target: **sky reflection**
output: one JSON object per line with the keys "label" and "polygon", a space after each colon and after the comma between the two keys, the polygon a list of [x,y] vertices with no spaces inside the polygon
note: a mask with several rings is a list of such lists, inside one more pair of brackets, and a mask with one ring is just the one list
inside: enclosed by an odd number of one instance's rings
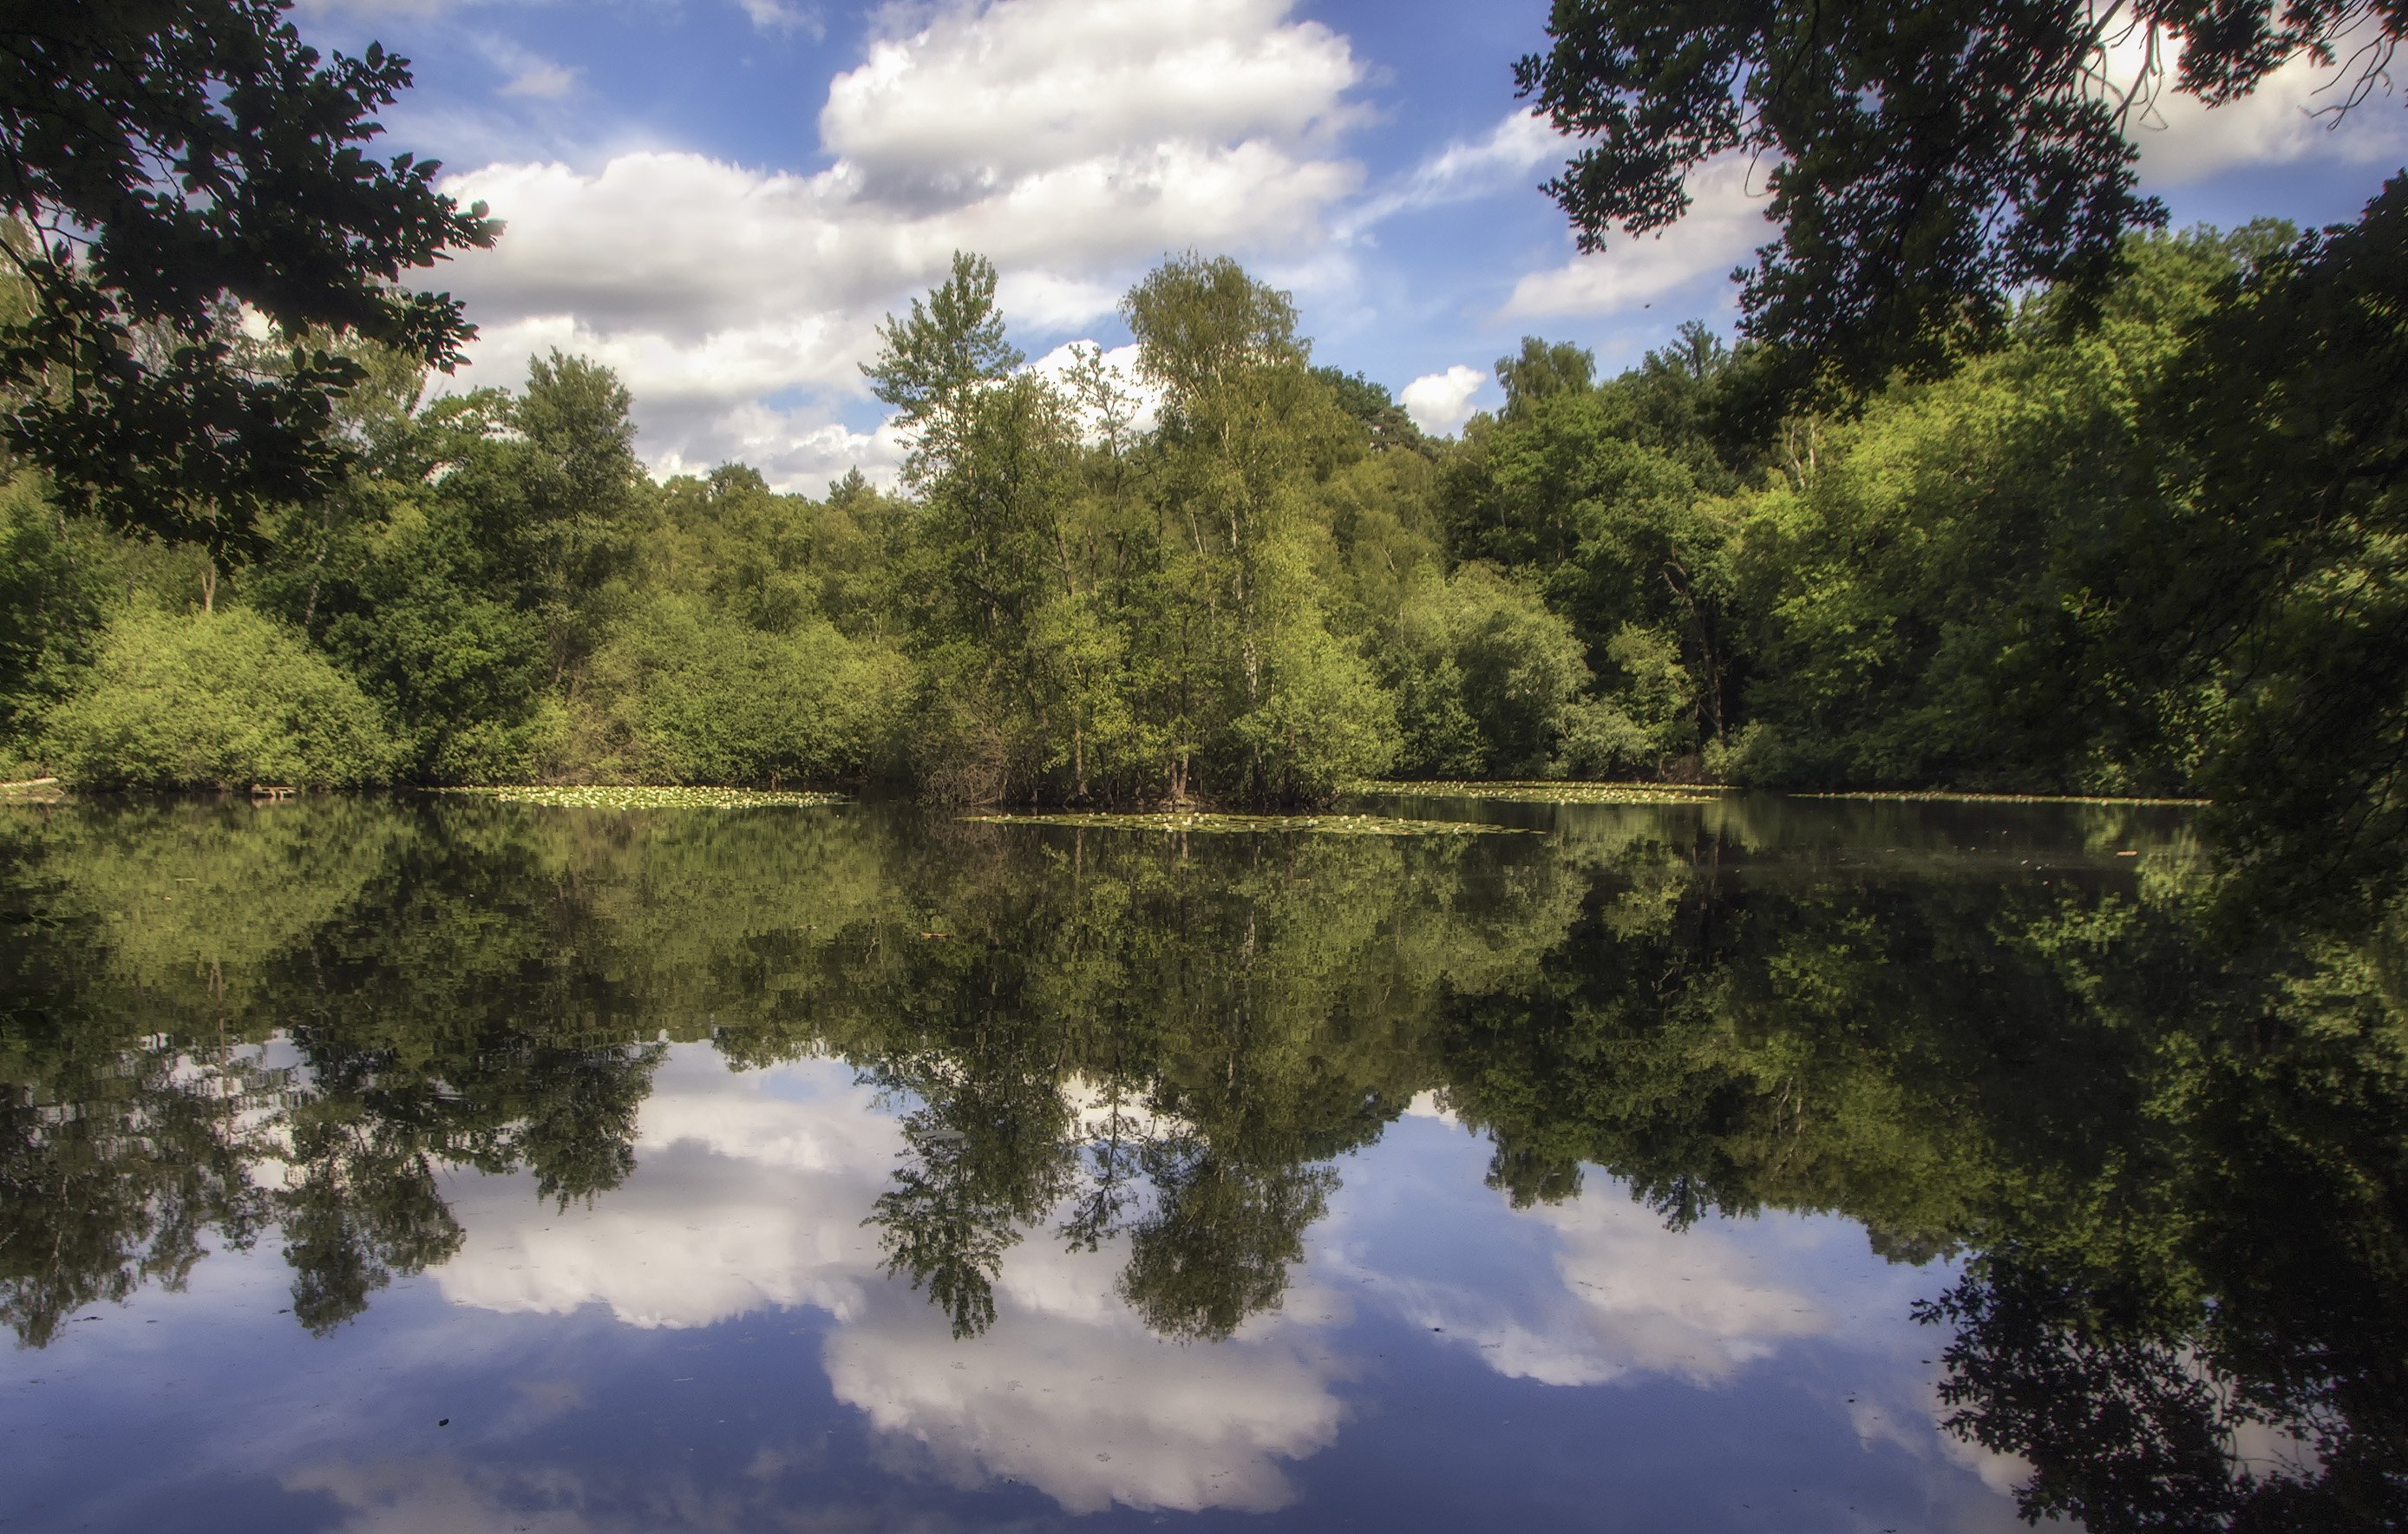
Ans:
{"label": "sky reflection", "polygon": [[[1340,1185],[1284,1298],[1221,1344],[1162,1340],[1118,1293],[1123,1241],[1075,1251],[1039,1229],[1005,1256],[991,1328],[956,1341],[942,1313],[887,1275],[869,1214],[902,1147],[899,1113],[841,1061],[814,1059],[743,1073],[700,1045],[671,1048],[639,1115],[637,1171],[611,1195],[564,1208],[538,1197],[531,1177],[450,1170],[441,1184],[466,1237],[458,1254],[315,1349],[280,1318],[284,1273],[270,1248],[214,1254],[183,1295],[151,1295],[67,1336],[9,1396],[20,1442],[34,1396],[93,1426],[122,1411],[164,1440],[202,1404],[169,1389],[136,1407],[124,1388],[134,1375],[208,1376],[258,1426],[207,1434],[102,1500],[101,1527],[186,1477],[212,1483],[255,1526],[372,1531],[746,1527],[815,1507],[876,1523],[901,1499],[966,1527],[997,1517],[1168,1512],[1286,1513],[1310,1527],[1406,1444],[1445,1423],[1453,1459],[1517,1456],[1509,1422],[1481,1420],[1494,1402],[1593,1419],[1609,1432],[1581,1446],[1583,1480],[1651,1502],[1690,1477],[1649,1447],[1669,1398],[1724,1435],[1685,1454],[1758,1467],[1720,1487],[1727,1527],[1781,1507],[1781,1527],[1859,1527],[1884,1505],[1916,1527],[2006,1527],[2014,1467],[1985,1463],[1935,1427],[1928,1338],[1907,1319],[1907,1301],[1939,1286],[1940,1272],[1885,1264],[1847,1222],[1818,1217],[1710,1218],[1680,1232],[1603,1178],[1569,1201],[1517,1211],[1481,1180],[1486,1147],[1426,1101],[1340,1167]],[[1785,1439],[1862,1461],[1839,1467],[1856,1504],[1801,1507],[1761,1448]],[[648,1425],[686,1452],[616,1453]],[[1693,1480],[1683,1492],[1693,1527],[1716,1527]],[[1482,1491],[1507,1507],[1534,1491],[1500,1480]],[[1498,1384],[1463,1391],[1466,1366]]]}

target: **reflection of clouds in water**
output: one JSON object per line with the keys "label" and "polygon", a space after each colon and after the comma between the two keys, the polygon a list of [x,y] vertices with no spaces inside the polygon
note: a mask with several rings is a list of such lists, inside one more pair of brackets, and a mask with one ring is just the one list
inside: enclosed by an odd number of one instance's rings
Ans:
{"label": "reflection of clouds in water", "polygon": [[872,1304],[866,1318],[832,1331],[825,1358],[837,1397],[863,1410],[878,1430],[921,1444],[942,1473],[960,1483],[998,1476],[1027,1482],[1073,1512],[1100,1512],[1114,1501],[1143,1509],[1268,1511],[1287,1504],[1294,1493],[1274,1460],[1301,1458],[1334,1442],[1341,1409],[1327,1383],[1331,1362],[1290,1342],[1291,1327],[1275,1322],[1248,1330],[1268,1333],[1219,1345],[1182,1346],[1154,1337],[1112,1292],[1125,1254],[1113,1242],[1087,1254],[1031,1242],[1015,1250],[997,1286],[998,1323],[976,1343],[955,1343],[942,1317],[916,1297],[892,1292]]}
{"label": "reflection of clouds in water", "polygon": [[1868,1453],[1882,1445],[1894,1447],[1919,1460],[1929,1460],[1935,1453],[1945,1461],[1973,1473],[1990,1491],[2009,1497],[2030,1478],[2030,1465],[2018,1456],[1999,1453],[1946,1430],[1942,1425],[1952,1411],[1940,1398],[1936,1375],[1916,1381],[1911,1378],[1898,1380],[1896,1399],[1885,1400],[1868,1394],[1846,1403],[1851,1425]]}
{"label": "reflection of clouds in water", "polygon": [[631,1485],[624,1473],[583,1474],[553,1466],[516,1467],[432,1458],[318,1465],[282,1477],[287,1492],[322,1496],[338,1510],[337,1534],[477,1534],[502,1529],[539,1534],[722,1534],[738,1527],[857,1531],[908,1529],[917,1534],[950,1534],[966,1527],[958,1520],[929,1511],[875,1500],[850,1505],[805,1503],[778,1477],[782,1467],[767,1452],[744,1479],[710,1484],[681,1474]]}
{"label": "reflection of clouds in water", "polygon": [[876,1238],[860,1222],[888,1177],[901,1137],[893,1119],[872,1111],[873,1095],[839,1062],[813,1061],[738,1077],[706,1051],[678,1050],[661,1069],[639,1118],[638,1169],[624,1187],[563,1211],[529,1197],[523,1179],[453,1178],[446,1191],[471,1240],[436,1277],[452,1302],[502,1312],[564,1312],[588,1303],[606,1303],[619,1321],[640,1326],[700,1326],[759,1309],[811,1304],[841,1316],[853,1312],[880,1267]]}
{"label": "reflection of clouds in water", "polygon": [[[835,1398],[860,1412],[895,1458],[958,1485],[1021,1481],[1079,1514],[1109,1509],[1273,1511],[1296,1499],[1284,1467],[1335,1442],[1344,1411],[1332,1383],[1344,1370],[1317,1340],[1352,1321],[1359,1299],[1446,1335],[1433,1344],[1471,1348],[1498,1374],[1556,1386],[1665,1379],[1704,1388],[1734,1385],[1746,1366],[1809,1340],[1859,1356],[1870,1388],[1831,1403],[1869,1453],[1885,1446],[2005,1490],[2022,1468],[1936,1433],[1928,1374],[1879,1353],[1927,1345],[1848,1320],[1870,1281],[1882,1290],[1920,1283],[1912,1273],[1842,1258],[1822,1221],[1708,1219],[1678,1233],[1605,1178],[1566,1203],[1515,1211],[1478,1180],[1478,1142],[1426,1097],[1389,1131],[1379,1168],[1306,1240],[1312,1254],[1279,1310],[1255,1316],[1228,1343],[1182,1346],[1155,1338],[1117,1293],[1126,1245],[1074,1253],[1040,1227],[1008,1252],[995,1285],[997,1323],[979,1340],[959,1342],[926,1297],[885,1278],[876,1230],[863,1227],[903,1148],[897,1122],[840,1061],[816,1060],[740,1075],[698,1047],[672,1051],[640,1115],[638,1168],[624,1187],[564,1213],[532,1197],[524,1177],[451,1180],[469,1243],[437,1277],[452,1301],[496,1311],[556,1313],[596,1303],[635,1326],[700,1326],[771,1307],[815,1306],[833,1313],[824,1357]],[[431,1481],[401,1499],[363,1481],[335,1495],[361,1519],[400,1518],[408,1505],[456,1512],[462,1486]],[[1094,1090],[1072,1084],[1072,1105],[1092,1128],[1106,1113]],[[1903,1315],[1903,1291],[1877,1306]]]}
{"label": "reflection of clouds in water", "polygon": [[[1600,1180],[1579,1197],[1526,1211],[1508,1211],[1497,1195],[1481,1190],[1477,1207],[1448,1211],[1461,1223],[1446,1245],[1495,1257],[1440,1274],[1417,1273],[1393,1264],[1426,1261],[1432,1254],[1399,1251],[1377,1236],[1355,1260],[1360,1281],[1420,1328],[1440,1328],[1454,1343],[1471,1347],[1498,1373],[1556,1385],[1593,1385],[1638,1375],[1670,1375],[1700,1386],[1727,1383],[1745,1363],[1771,1356],[1785,1341],[1830,1335],[1835,1320],[1756,1240],[1742,1240],[1723,1222],[1708,1221],[1676,1232],[1613,1184]],[[1442,1185],[1416,1204],[1435,1212],[1450,1197]]]}
{"label": "reflection of clouds in water", "polygon": [[[902,1136],[847,1065],[817,1060],[738,1076],[705,1051],[674,1050],[641,1111],[638,1170],[622,1188],[564,1212],[530,1197],[525,1178],[454,1177],[449,1189],[470,1240],[436,1279],[452,1302],[502,1312],[564,1312],[595,1302],[638,1326],[699,1326],[767,1307],[816,1306],[836,1314],[824,1357],[836,1396],[956,1484],[1007,1477],[1037,1486],[1072,1512],[1097,1512],[1117,1501],[1142,1508],[1270,1510],[1294,1496],[1276,1461],[1311,1455],[1335,1441],[1340,1406],[1326,1383],[1332,1366],[1286,1340],[1296,1327],[1281,1314],[1257,1317],[1230,1344],[1185,1348],[1155,1339],[1114,1291],[1126,1249],[1115,1241],[1092,1254],[1068,1252],[1041,1229],[1010,1251],[996,1283],[997,1324],[978,1342],[958,1342],[926,1298],[885,1279],[876,1233],[862,1224],[890,1177]],[[1341,1315],[1333,1296],[1302,1290],[1288,1314]],[[412,1494],[429,1507],[450,1508],[463,1491],[447,1484]]]}
{"label": "reflection of clouds in water", "polygon": [[595,1534],[602,1527],[578,1510],[575,1481],[554,1470],[540,1475],[541,1486],[522,1484],[526,1479],[483,1469],[470,1469],[447,1460],[319,1466],[286,1476],[281,1484],[289,1493],[316,1493],[332,1499],[346,1516],[337,1527],[343,1534],[458,1534],[465,1530],[508,1528],[539,1534]]}
{"label": "reflection of clouds in water", "polygon": [[1777,1269],[1719,1226],[1702,1223],[1682,1232],[1668,1230],[1659,1215],[1610,1188],[1598,1188],[1587,1197],[1538,1211],[1559,1234],[1556,1268],[1570,1297],[1579,1302],[1573,1332],[1555,1339],[1547,1353],[1514,1358],[1500,1349],[1498,1368],[1554,1383],[1596,1383],[1631,1370],[1674,1374],[1699,1384],[1727,1381],[1740,1364],[1769,1356],[1785,1340],[1828,1333],[1833,1322],[1823,1305],[1777,1278]]}

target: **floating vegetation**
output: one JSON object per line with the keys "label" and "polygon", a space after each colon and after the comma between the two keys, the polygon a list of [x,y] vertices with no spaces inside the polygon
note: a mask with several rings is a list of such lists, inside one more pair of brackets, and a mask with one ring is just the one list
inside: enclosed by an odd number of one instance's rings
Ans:
{"label": "floating vegetation", "polygon": [[456,789],[449,791],[509,803],[607,810],[787,808],[825,806],[844,802],[842,796],[805,791],[766,791],[719,787],[618,785],[584,785],[580,786],[513,786]]}
{"label": "floating vegetation", "polygon": [[1802,798],[1896,802],[1922,802],[2025,804],[2057,804],[2100,806],[2154,806],[2203,807],[2213,801],[2200,798],[2095,796],[1965,793],[1944,791],[1861,791],[1798,795]]}
{"label": "floating vegetation", "polygon": [[964,817],[972,823],[996,824],[1028,824],[1178,833],[1218,834],[1302,833],[1319,835],[1394,838],[1502,834],[1536,834],[1514,826],[1354,814],[1319,815],[1252,815],[1182,811],[1149,813],[999,813]]}
{"label": "floating vegetation", "polygon": [[1719,785],[1695,785],[1651,782],[1604,782],[1526,781],[1370,781],[1356,784],[1355,791],[1362,794],[1457,797],[1507,802],[1558,804],[1684,804],[1710,801],[1729,792]]}

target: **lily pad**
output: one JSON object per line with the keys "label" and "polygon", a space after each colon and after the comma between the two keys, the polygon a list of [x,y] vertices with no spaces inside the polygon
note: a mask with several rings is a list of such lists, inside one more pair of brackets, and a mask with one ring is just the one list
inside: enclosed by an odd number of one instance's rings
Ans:
{"label": "lily pad", "polygon": [[2203,807],[2213,801],[2201,798],[1979,793],[1963,793],[1945,791],[1865,791],[1807,794],[1799,796],[1807,798],[1918,803],[1932,802],[1985,804],[2063,804],[2106,806],[2156,806]]}
{"label": "lily pad", "polygon": [[767,791],[716,787],[619,785],[587,785],[580,786],[512,786],[460,789],[452,791],[507,803],[609,810],[785,808],[817,807],[845,802],[840,795],[799,791]]}
{"label": "lily pad", "polygon": [[1715,785],[1528,781],[1370,781],[1356,785],[1356,792],[1369,795],[1440,796],[1507,802],[1555,804],[1684,804],[1704,802],[1723,796],[1728,790]]}
{"label": "lily pad", "polygon": [[980,814],[964,818],[978,824],[1050,825],[1189,834],[1262,834],[1282,833],[1391,838],[1509,834],[1531,834],[1522,828],[1479,824],[1352,814],[1290,815],[1254,815],[1197,812],[1125,813],[1061,813]]}

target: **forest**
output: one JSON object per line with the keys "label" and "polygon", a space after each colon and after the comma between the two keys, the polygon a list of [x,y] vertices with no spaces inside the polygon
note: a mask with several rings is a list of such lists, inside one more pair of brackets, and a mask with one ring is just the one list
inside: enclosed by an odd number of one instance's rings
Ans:
{"label": "forest", "polygon": [[[423,364],[356,338],[334,424],[351,463],[331,491],[172,541],[112,528],[21,466],[0,500],[0,757],[85,789],[571,781],[893,785],[966,802],[1308,804],[1368,778],[1668,778],[1776,788],[2242,796],[2284,824],[2267,753],[2298,748],[2397,627],[2387,485],[2329,462],[2358,379],[2281,341],[2303,310],[2346,308],[2397,251],[2408,190],[2395,181],[2357,228],[2305,237],[2284,225],[2128,235],[2095,307],[2033,293],[1997,339],[1930,377],[1901,370],[1859,399],[1808,409],[1780,387],[1771,348],[1726,344],[1701,324],[1613,377],[1579,345],[1531,338],[1496,365],[1506,403],[1451,440],[1423,436],[1380,384],[1313,364],[1293,302],[1225,257],[1170,257],[1122,301],[1140,360],[1129,377],[1089,350],[1064,374],[1031,370],[1008,337],[989,263],[959,254],[949,281],[885,324],[868,381],[907,430],[912,452],[893,491],[851,473],[820,497],[777,493],[741,464],[654,483],[638,457],[627,391],[605,366],[572,355],[532,358],[521,387],[433,390]],[[2318,515],[2241,492],[2296,468]],[[2341,753],[2325,764],[2344,799],[2385,768]]]}

